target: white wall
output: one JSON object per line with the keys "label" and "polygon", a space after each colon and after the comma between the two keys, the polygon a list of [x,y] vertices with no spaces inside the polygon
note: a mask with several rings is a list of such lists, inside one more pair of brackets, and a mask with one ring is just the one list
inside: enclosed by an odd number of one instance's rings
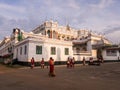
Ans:
{"label": "white wall", "polygon": [[[57,44],[45,42],[31,42],[30,41],[29,46],[28,61],[30,61],[33,56],[36,62],[37,60],[38,62],[42,60],[40,59],[44,58],[45,61],[48,61],[51,56],[55,61],[66,61],[68,57],[73,55],[72,46],[71,42],[70,45],[66,44],[67,45],[63,44],[65,45],[58,43],[62,41],[58,41],[56,42]],[[42,54],[36,54],[36,45],[41,46],[42,46]],[[56,54],[55,55],[51,55],[51,47],[56,47]],[[65,48],[69,48],[69,55],[65,55],[65,51],[64,50]],[[64,41],[63,42],[64,44]]]}
{"label": "white wall", "polygon": [[88,41],[87,44],[87,51],[90,51],[91,53],[92,47],[91,41]]}
{"label": "white wall", "polygon": [[103,55],[103,59],[106,60],[118,60],[119,54],[118,50],[117,52],[117,56],[107,56],[106,51],[107,50],[103,50],[102,55]]}
{"label": "white wall", "polygon": [[40,61],[42,58],[43,51],[42,54],[36,54],[36,45],[41,46],[42,46],[42,50],[43,48],[43,43],[35,42],[30,42],[29,45],[29,49],[28,47],[29,52],[28,53],[28,61],[30,62],[32,57],[34,57],[35,61]]}
{"label": "white wall", "polygon": [[[28,43],[24,43],[24,44],[19,45],[15,47],[14,51],[14,55],[13,59],[16,59],[17,57],[18,61],[26,62],[27,60],[28,62],[28,51],[29,53],[28,48],[29,44]],[[26,50],[27,53],[25,55],[24,52],[25,49],[24,48],[26,44],[27,48],[27,52]],[[20,54],[20,49],[22,46],[22,54]],[[18,52],[17,54],[17,50],[18,48]]]}
{"label": "white wall", "polygon": [[[43,53],[44,51],[43,58],[44,56],[45,60],[49,60],[50,56],[51,57],[56,61],[66,61],[68,57],[73,55],[72,48],[72,46],[68,46],[62,45],[51,44],[45,43],[44,45],[44,49]],[[55,55],[51,55],[51,47],[56,47],[56,54]],[[64,50],[65,48],[69,48],[69,55],[65,55],[65,51]]]}

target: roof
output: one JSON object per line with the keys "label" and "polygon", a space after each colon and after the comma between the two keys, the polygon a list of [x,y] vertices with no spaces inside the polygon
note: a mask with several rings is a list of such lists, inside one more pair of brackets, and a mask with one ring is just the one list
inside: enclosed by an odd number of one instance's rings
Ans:
{"label": "roof", "polygon": [[88,42],[88,40],[86,39],[84,40],[73,40],[73,44],[84,44]]}
{"label": "roof", "polygon": [[110,47],[112,48],[107,48],[107,50],[120,50],[120,47]]}
{"label": "roof", "polygon": [[97,49],[100,48],[108,50],[120,50],[120,47],[117,45],[110,45],[104,44],[100,44],[98,45],[91,45],[94,46],[92,47]]}

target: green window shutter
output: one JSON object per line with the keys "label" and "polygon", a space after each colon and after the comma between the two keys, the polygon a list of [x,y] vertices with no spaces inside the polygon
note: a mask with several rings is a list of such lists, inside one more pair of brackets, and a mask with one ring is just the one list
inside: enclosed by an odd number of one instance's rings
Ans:
{"label": "green window shutter", "polygon": [[51,47],[51,55],[56,55],[56,47]]}
{"label": "green window shutter", "polygon": [[36,54],[42,54],[42,46],[36,46]]}
{"label": "green window shutter", "polygon": [[69,55],[69,48],[65,48],[65,55]]}

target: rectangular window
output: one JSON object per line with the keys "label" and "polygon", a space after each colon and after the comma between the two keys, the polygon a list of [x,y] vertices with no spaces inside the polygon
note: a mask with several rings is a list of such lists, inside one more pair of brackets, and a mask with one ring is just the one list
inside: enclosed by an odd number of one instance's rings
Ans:
{"label": "rectangular window", "polygon": [[42,54],[42,46],[36,46],[36,54]]}
{"label": "rectangular window", "polygon": [[51,55],[55,55],[56,53],[56,47],[51,47]]}
{"label": "rectangular window", "polygon": [[20,55],[22,55],[22,47],[20,47]]}
{"label": "rectangular window", "polygon": [[117,51],[115,50],[106,50],[107,57],[108,56],[117,56]]}
{"label": "rectangular window", "polygon": [[27,52],[27,46],[25,44],[24,49],[24,53],[26,56]]}
{"label": "rectangular window", "polygon": [[65,55],[69,55],[69,48],[65,48]]}

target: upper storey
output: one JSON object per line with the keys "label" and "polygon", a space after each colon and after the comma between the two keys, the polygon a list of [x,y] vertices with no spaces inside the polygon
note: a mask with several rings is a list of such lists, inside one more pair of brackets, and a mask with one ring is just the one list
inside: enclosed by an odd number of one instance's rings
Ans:
{"label": "upper storey", "polygon": [[48,38],[60,39],[67,40],[72,40],[73,38],[77,38],[77,30],[76,30],[72,28],[68,25],[66,26],[61,26],[57,24],[59,23],[51,21],[47,21],[45,22],[32,31],[34,34],[39,34],[40,32],[43,36],[44,35],[48,36]]}

